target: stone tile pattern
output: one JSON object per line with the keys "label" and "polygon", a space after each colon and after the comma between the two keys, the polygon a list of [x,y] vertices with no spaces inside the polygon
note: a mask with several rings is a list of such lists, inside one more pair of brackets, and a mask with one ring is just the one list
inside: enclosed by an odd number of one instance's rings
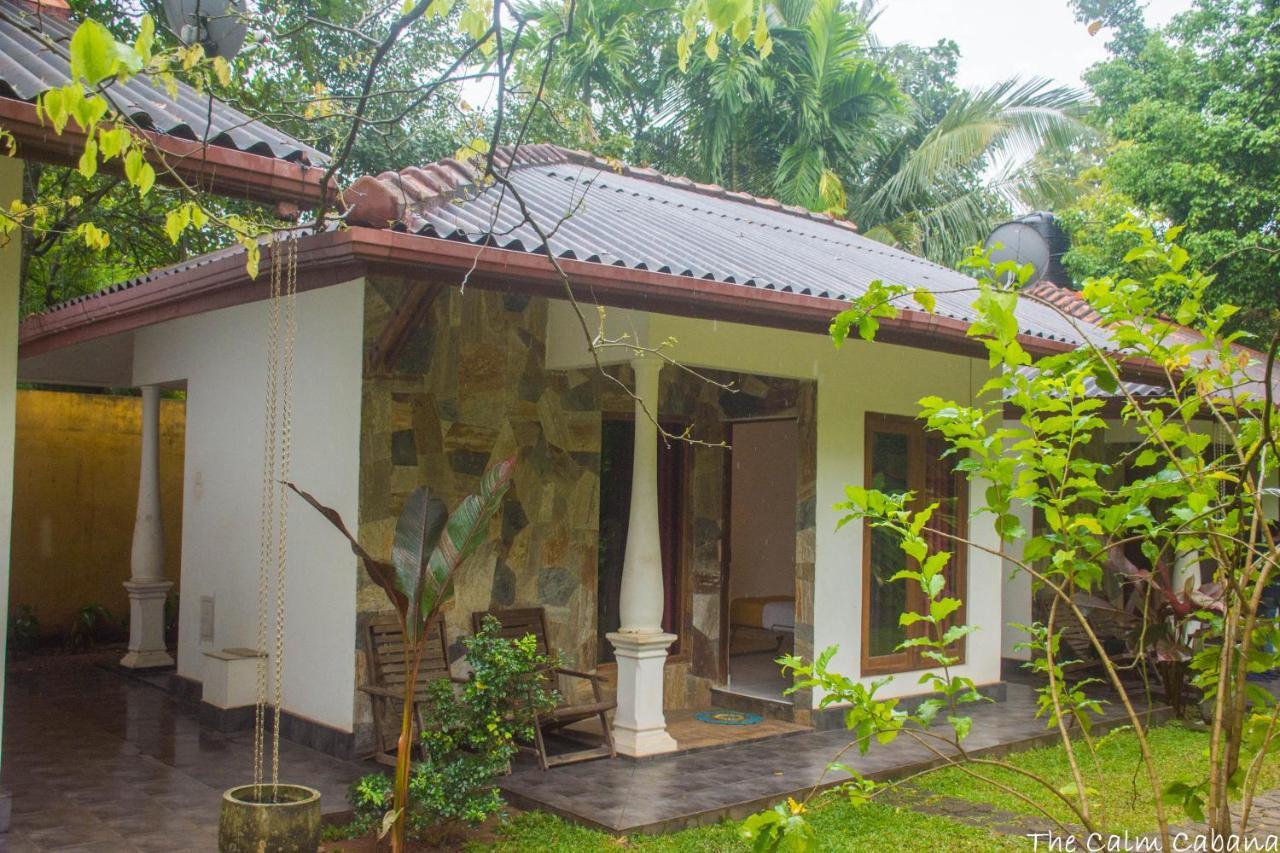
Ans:
{"label": "stone tile pattern", "polygon": [[[446,616],[455,661],[463,654],[458,638],[470,633],[470,613],[484,608],[546,606],[552,641],[567,666],[592,668],[597,660],[596,602],[601,419],[607,415],[631,415],[634,402],[615,382],[593,370],[549,371],[545,369],[546,300],[472,289],[463,293],[450,286],[433,302],[427,320],[415,329],[388,372],[365,372],[362,397],[361,472],[358,536],[373,553],[388,552],[397,516],[411,490],[427,484],[452,507],[475,488],[488,465],[515,452],[519,457],[514,484],[490,537],[462,571]],[[686,537],[685,613],[679,662],[667,668],[667,702],[670,707],[706,706],[719,665],[720,582],[726,453],[722,447],[695,446],[693,452]],[[694,437],[714,445],[723,442],[725,418],[799,414],[804,448],[811,456],[814,444],[813,383],[713,373],[714,381],[733,385],[732,391],[668,366],[662,374],[660,415],[690,424]],[[801,464],[806,477],[798,507],[801,623],[807,627],[811,651],[814,461]],[[399,280],[372,278],[365,291],[365,350],[377,339],[410,285]],[[357,598],[360,621],[386,608],[382,593],[362,575]],[[367,744],[372,724],[367,699],[356,697],[357,744]],[[611,376],[630,388],[630,368],[610,367]]]}
{"label": "stone tile pattern", "polygon": [[[833,785],[849,777],[841,771],[827,771],[827,766],[850,741],[845,730],[819,731],[707,751],[636,761],[623,760],[590,762],[540,771],[534,766],[522,766],[499,783],[509,801],[522,808],[540,808],[612,833],[667,832],[728,818],[739,819],[792,795],[800,797],[816,785]],[[965,748],[972,754],[1003,754],[1016,749],[1055,743],[1058,736],[1035,717],[1037,699],[1031,686],[1010,683],[1006,701],[972,706],[973,727]],[[875,779],[903,778],[938,761],[936,755],[912,738],[902,736],[888,744],[873,744],[864,756],[851,749],[840,761]],[[1128,720],[1113,703],[1098,723],[1099,731]]]}
{"label": "stone tile pattern", "polygon": [[[220,800],[225,789],[251,781],[253,732],[220,733],[199,726],[195,716],[171,695],[153,686],[74,657],[35,671],[9,670],[5,699],[2,785],[13,795],[11,832],[0,836],[0,849],[12,853],[42,853],[49,850],[175,853],[216,850]],[[320,789],[325,812],[347,810],[346,788],[374,765],[348,763],[286,741],[281,744],[281,778]]]}

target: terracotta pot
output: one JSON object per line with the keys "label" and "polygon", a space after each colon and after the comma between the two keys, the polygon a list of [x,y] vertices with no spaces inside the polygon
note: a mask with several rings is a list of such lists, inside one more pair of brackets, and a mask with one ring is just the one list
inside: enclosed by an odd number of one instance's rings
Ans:
{"label": "terracotta pot", "polygon": [[282,784],[274,787],[267,784],[261,786],[247,785],[230,789],[223,794],[220,820],[219,853],[316,853],[319,847],[321,832],[321,816],[320,791],[304,786]]}

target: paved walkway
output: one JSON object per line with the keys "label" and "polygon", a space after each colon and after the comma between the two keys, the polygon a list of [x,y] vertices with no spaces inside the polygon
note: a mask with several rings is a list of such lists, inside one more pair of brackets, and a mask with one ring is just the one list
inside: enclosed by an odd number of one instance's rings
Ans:
{"label": "paved walkway", "polygon": [[[9,853],[42,853],[46,851],[98,851],[104,853],[215,851],[221,792],[246,781],[251,772],[252,733],[226,735],[203,729],[165,691],[72,657],[10,669],[6,686],[2,784],[13,794],[11,832],[0,836],[0,849]],[[289,743],[281,744],[282,777],[319,788],[326,811],[346,809],[346,788],[368,769]]]}

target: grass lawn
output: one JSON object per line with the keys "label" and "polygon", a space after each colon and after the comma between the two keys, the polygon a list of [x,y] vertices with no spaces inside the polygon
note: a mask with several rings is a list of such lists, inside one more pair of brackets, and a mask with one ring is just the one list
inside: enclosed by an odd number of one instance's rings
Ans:
{"label": "grass lawn", "polygon": [[[1087,785],[1097,792],[1091,795],[1091,815],[1107,832],[1147,832],[1155,829],[1156,821],[1150,784],[1140,754],[1137,739],[1131,730],[1120,730],[1098,740],[1095,756],[1084,743],[1077,742],[1075,751]],[[1208,732],[1173,723],[1149,730],[1149,740],[1163,786],[1173,781],[1200,782],[1207,771]],[[1011,795],[976,781],[957,769],[948,769],[918,780],[917,787],[937,794],[985,803],[1016,813],[1036,813],[1030,806]],[[1059,745],[1014,754],[1005,758],[1010,764],[1035,773],[1059,786],[1072,782],[1066,751]],[[1049,803],[1049,797],[1035,793],[1035,783],[1020,774],[994,768],[973,768],[1020,791],[1041,803]],[[1273,758],[1263,769],[1259,792],[1280,785],[1280,761]],[[1166,814],[1172,825],[1190,821],[1179,806],[1166,805]],[[1059,801],[1050,811],[1063,820],[1075,821],[1071,811]]]}
{"label": "grass lawn", "polygon": [[[965,853],[981,851],[1025,850],[1028,845],[1019,839],[1006,838],[944,818],[873,804],[854,809],[843,799],[832,794],[811,811],[812,822],[824,839],[823,851],[930,850]],[[750,849],[738,836],[739,824],[735,822],[697,828],[663,836],[635,836],[622,840],[562,821],[553,816],[535,812],[519,815],[500,831],[501,840],[491,845],[472,845],[469,852],[500,851],[507,853],[534,851],[591,851],[641,850],[656,853],[715,853]]]}
{"label": "grass lawn", "polygon": [[[997,834],[948,819],[877,804],[854,808],[837,794],[824,797],[811,811],[811,819],[824,841],[823,850],[841,851],[893,849],[962,851],[1029,850],[1027,840]],[[622,848],[664,853],[697,853],[748,849],[738,836],[739,823],[726,823],[655,837],[639,836],[621,840],[537,812],[518,815],[499,831],[496,843],[470,846],[469,851],[607,851]],[[1155,827],[1152,799],[1140,762],[1136,738],[1131,731],[1121,731],[1099,740],[1096,758],[1082,743],[1076,748],[1088,782],[1098,792],[1092,796],[1094,815],[1108,832],[1147,832]],[[1171,723],[1151,730],[1149,737],[1163,781],[1196,781],[1207,763],[1207,732]],[[1032,814],[1034,810],[1016,798],[974,780],[958,770],[944,770],[915,781],[914,787],[934,794],[988,804],[1012,812]],[[1055,746],[1014,754],[1005,760],[1063,785],[1071,779],[1065,749]],[[1027,794],[1033,792],[1032,782],[1017,774],[992,768],[979,769]],[[1260,791],[1280,784],[1279,759],[1265,768]],[[1178,807],[1168,806],[1170,821],[1176,824],[1188,820]],[[1071,822],[1070,812],[1059,804],[1053,812]],[[1035,799],[1047,803],[1047,795]]]}

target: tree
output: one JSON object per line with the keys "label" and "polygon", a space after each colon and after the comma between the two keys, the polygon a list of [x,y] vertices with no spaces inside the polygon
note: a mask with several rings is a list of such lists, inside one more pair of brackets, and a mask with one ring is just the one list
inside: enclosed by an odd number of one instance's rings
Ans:
{"label": "tree", "polygon": [[751,44],[693,58],[684,84],[680,124],[698,155],[697,174],[735,189],[776,197],[783,202],[843,214],[847,205],[842,177],[871,152],[877,125],[898,107],[899,94],[890,75],[871,55],[866,20],[834,0],[795,1],[770,7],[770,51]]}
{"label": "tree", "polygon": [[[867,685],[828,670],[832,649],[812,662],[786,657],[784,667],[796,671],[797,688],[818,688],[825,703],[846,702],[852,749],[907,736],[971,777],[995,783],[984,771],[1003,762],[967,755],[964,744],[970,725],[962,706],[979,700],[969,679],[954,675],[954,643],[972,629],[951,619],[962,603],[947,594],[944,570],[956,548],[978,549],[1013,565],[1051,598],[1047,622],[1025,626],[1033,671],[1041,675],[1040,713],[1061,738],[1071,765],[1070,779],[1051,779],[1018,769],[1027,784],[1012,793],[1053,820],[1044,803],[1066,804],[1088,833],[1107,832],[1107,804],[1090,801],[1089,763],[1075,760],[1073,740],[1089,741],[1089,722],[1101,709],[1080,683],[1067,680],[1061,629],[1068,616],[1084,633],[1114,698],[1124,709],[1142,757],[1134,778],[1152,794],[1162,849],[1171,849],[1170,804],[1209,824],[1211,849],[1237,849],[1246,833],[1263,762],[1280,747],[1280,701],[1249,678],[1279,664],[1277,618],[1263,603],[1280,567],[1280,546],[1267,504],[1268,487],[1280,471],[1280,431],[1273,380],[1280,330],[1273,334],[1267,355],[1243,349],[1226,326],[1235,308],[1206,300],[1212,278],[1194,270],[1174,228],[1160,236],[1130,220],[1115,227],[1133,238],[1134,276],[1090,278],[1082,296],[1108,327],[1111,338],[1033,361],[1021,345],[1015,307],[1031,269],[1008,262],[996,266],[976,247],[965,263],[975,274],[972,335],[988,351],[992,374],[974,401],[921,398],[918,417],[945,442],[957,472],[982,487],[971,514],[992,518],[999,548],[953,533],[916,494],[847,486],[840,523],[861,522],[897,541],[908,562],[891,582],[918,584],[924,605],[901,615],[901,626],[924,626],[898,648],[919,647],[935,667],[919,679],[939,696],[908,713],[875,696],[884,680]],[[1211,711],[1209,760],[1203,776],[1189,783],[1163,780],[1148,748],[1143,693],[1124,683],[1117,654],[1096,633],[1085,610],[1108,606],[1099,597],[1109,576],[1156,613],[1144,627],[1159,639],[1141,647],[1136,666],[1168,675],[1170,661],[1185,663]],[[874,340],[880,318],[894,315],[908,299],[916,310],[933,311],[932,295],[908,285],[878,282],[833,321],[832,336],[838,346],[853,331]],[[820,835],[804,828],[803,807],[761,814],[743,825],[758,850],[820,850]],[[1103,441],[1110,425],[1099,390],[1120,400],[1120,420],[1138,439],[1117,464],[1089,450]],[[1124,383],[1136,370],[1162,379],[1163,392],[1139,397]],[[887,788],[854,774],[846,788],[856,804],[878,795]],[[1145,563],[1114,575],[1112,555],[1131,547]],[[1029,505],[1041,521],[1026,529],[1013,503]],[[1140,475],[1116,478],[1115,464],[1131,465]],[[1160,313],[1162,303],[1177,303],[1176,322]]]}
{"label": "tree", "polygon": [[[903,115],[886,120],[879,155],[859,173],[860,180],[850,191],[849,213],[866,235],[949,264],[959,261],[963,248],[984,239],[993,225],[1022,203],[1036,204],[1060,191],[1052,182],[1055,172],[1041,155],[1067,149],[1087,139],[1088,129],[1080,120],[1084,110],[1084,93],[1045,80],[1012,78],[981,90],[963,91],[951,85],[940,89],[919,87]],[[938,76],[938,63],[925,58],[915,73]]]}
{"label": "tree", "polygon": [[[601,154],[645,159],[646,141],[664,136],[660,123],[668,117],[673,75],[676,71],[675,42],[678,29],[672,4],[666,0],[583,0],[570,7],[561,2],[546,2],[530,10],[532,48],[525,57],[519,75],[519,93],[529,98],[542,89],[544,115],[535,131],[539,138],[590,149]],[[553,38],[562,40],[555,59],[544,78],[540,59]]]}
{"label": "tree", "polygon": [[[32,164],[27,170],[23,200],[38,211],[24,232],[21,315],[37,312],[57,303],[227,245],[228,235],[220,229],[186,230],[176,242],[165,231],[166,212],[181,202],[178,194],[162,187],[142,198],[120,176],[100,174],[86,177],[73,168]],[[250,32],[245,49],[233,59],[225,82],[211,78],[201,82],[214,95],[324,151],[330,151],[344,129],[343,100],[329,95],[355,90],[374,32],[394,13],[385,4],[366,0],[292,0],[263,8],[263,17]],[[395,94],[411,92],[445,67],[447,59],[463,49],[461,34],[453,27],[417,28],[390,53],[387,74],[399,76],[401,89],[390,90],[375,103],[367,132],[360,134],[340,172],[347,178],[440,159],[453,153],[485,121],[482,110],[461,108],[458,81],[442,87],[442,95],[406,110],[404,100]],[[121,4],[76,0],[72,7],[78,16],[102,22],[113,36],[127,44],[140,34],[137,10]],[[248,220],[269,221],[270,212],[255,204],[205,197],[201,201],[221,218],[232,214]],[[86,221],[116,237],[105,245],[88,245],[76,229]],[[156,34],[156,44],[172,50],[178,43],[163,27]]]}
{"label": "tree", "polygon": [[[578,146],[588,139],[611,154],[651,164],[660,170],[851,217],[867,235],[950,264],[959,259],[962,248],[983,237],[1018,204],[1043,202],[1061,170],[1036,154],[1080,144],[1089,133],[1080,120],[1085,95],[1042,81],[1012,80],[979,92],[965,92],[954,84],[959,48],[945,41],[926,49],[900,45],[885,50],[874,41],[874,3],[853,7],[830,0],[793,0],[767,4],[768,42],[727,43],[688,56],[688,73],[678,74],[679,57],[653,49],[638,52],[612,39],[633,30],[643,45],[648,34],[616,11],[579,17],[547,79],[553,92],[558,81],[569,81],[560,115],[578,117],[546,129],[549,138]],[[616,120],[634,101],[646,105],[643,122]],[[561,13],[553,3],[541,14],[546,21]]]}
{"label": "tree", "polygon": [[[1241,306],[1234,324],[1265,335],[1280,316],[1280,235],[1276,226],[1280,203],[1280,137],[1275,133],[1280,116],[1280,6],[1260,0],[1199,0],[1194,8],[1151,35],[1131,57],[1123,52],[1087,71],[1086,79],[1098,99],[1096,122],[1114,140],[1094,193],[1118,197],[1113,201],[1088,201],[1090,207],[1132,205],[1131,209],[1159,229],[1176,223],[1188,227],[1186,247],[1195,263],[1216,277],[1208,298]],[[1072,231],[1076,245],[1098,246],[1103,228],[1085,215]],[[1126,245],[1118,244],[1105,258],[1109,273],[1119,274]],[[1099,273],[1103,258],[1092,257],[1088,267],[1076,266],[1071,271]]]}

